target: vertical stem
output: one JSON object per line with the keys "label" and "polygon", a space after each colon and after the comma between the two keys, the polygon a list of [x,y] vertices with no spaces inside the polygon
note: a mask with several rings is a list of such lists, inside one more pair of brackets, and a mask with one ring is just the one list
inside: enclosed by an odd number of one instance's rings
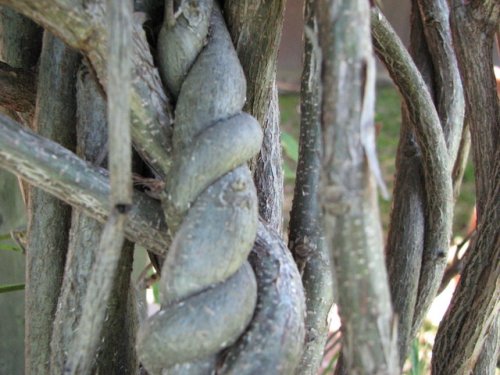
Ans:
{"label": "vertical stem", "polygon": [[111,212],[104,227],[99,246],[100,255],[93,267],[84,301],[82,314],[77,333],[72,343],[68,361],[69,374],[90,373],[97,348],[100,342],[108,303],[111,295],[113,282],[116,278],[124,237],[125,222],[132,202],[131,155],[130,126],[131,53],[130,44],[132,37],[132,1],[108,0],[107,9],[109,27],[107,81],[109,144],[109,161],[111,193]]}
{"label": "vertical stem", "polygon": [[[0,6],[0,59],[10,65],[18,68],[29,69],[33,67],[38,60],[41,48],[42,30],[32,21],[4,6]],[[24,292],[0,294],[0,301],[1,311],[0,320],[9,324],[0,324],[0,337],[4,338],[0,343],[0,357],[5,359],[0,366],[0,373],[13,374],[23,373],[24,367]],[[17,229],[26,223],[26,208],[17,178],[9,172],[3,169],[0,173],[0,233],[6,233],[10,230]],[[24,278],[25,258],[13,253],[3,254],[0,267],[1,283],[23,282]],[[36,92],[32,92],[33,96],[36,96]],[[28,124],[29,118],[24,122]]]}
{"label": "vertical stem", "polygon": [[[62,280],[67,247],[70,222],[71,208],[56,198],[34,187],[30,195],[30,218],[26,267],[25,317],[26,321],[25,344],[25,361],[27,374],[35,374],[48,373],[52,325]],[[40,65],[39,85],[34,125],[40,135],[52,139],[70,149],[74,149],[74,131],[76,102],[75,97],[75,76],[79,61],[79,55],[67,47],[58,39],[46,32],[44,36],[43,47]]]}
{"label": "vertical stem", "polygon": [[322,56],[322,124],[324,152],[322,162],[321,196],[326,240],[332,254],[335,278],[339,296],[338,301],[343,330],[343,356],[347,373],[358,374],[398,374],[396,343],[394,333],[392,308],[383,254],[383,243],[374,178],[369,167],[366,152],[367,142],[374,142],[373,105],[375,70],[370,34],[369,2],[361,0],[350,1],[318,0],[316,4],[319,26],[319,37]]}
{"label": "vertical stem", "polygon": [[296,374],[316,374],[322,359],[328,331],[327,316],[333,302],[333,292],[332,277],[328,251],[321,231],[318,195],[321,161],[321,125],[320,118],[321,96],[320,83],[321,53],[318,42],[318,27],[314,9],[314,1],[310,0],[305,3],[304,60],[304,69],[302,74],[301,91],[301,118],[299,148],[299,157],[297,169],[297,175],[292,208],[290,216],[289,239],[289,246],[301,273],[306,299],[306,337],[305,348]]}
{"label": "vertical stem", "polygon": [[224,2],[225,17],[236,49],[247,80],[247,100],[243,110],[255,117],[262,127],[264,135],[263,144],[260,152],[251,162],[251,168],[253,172],[259,200],[259,215],[276,230],[280,232],[282,227],[283,179],[279,121],[278,93],[276,83],[276,75],[277,53],[282,31],[285,1],[281,0],[258,2],[251,0],[229,0]]}
{"label": "vertical stem", "polygon": [[[86,215],[82,210],[73,210],[69,245],[64,278],[54,323],[54,328],[51,341],[51,374],[63,374],[67,357],[67,350],[75,333],[75,327],[79,324],[83,308],[85,293],[88,287],[91,270],[99,254],[99,240],[103,227],[101,223]],[[130,269],[133,259],[133,243],[126,241],[122,251],[117,278],[113,283],[113,293],[106,311],[107,321],[103,334],[104,340],[93,368],[100,373],[133,373],[137,366],[134,347],[135,319],[134,307],[127,303],[134,296],[130,293]],[[82,66],[78,75],[77,90],[78,116],[77,127],[77,155],[91,163],[102,162],[102,156],[106,146],[108,137],[106,118],[106,104],[96,83],[86,67]]]}

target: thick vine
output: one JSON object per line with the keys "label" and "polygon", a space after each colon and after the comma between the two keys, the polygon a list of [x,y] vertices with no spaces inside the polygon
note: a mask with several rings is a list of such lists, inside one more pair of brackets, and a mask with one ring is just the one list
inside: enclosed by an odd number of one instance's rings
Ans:
{"label": "thick vine", "polygon": [[140,360],[150,373],[161,373],[162,369],[174,367],[179,372],[188,369],[210,367],[216,353],[234,343],[245,329],[253,315],[256,302],[256,282],[254,273],[246,260],[255,240],[258,218],[256,191],[246,161],[258,152],[262,139],[261,129],[256,120],[241,111],[245,102],[246,86],[245,78],[220,12],[213,0],[180,3],[178,10],[173,7],[177,5],[167,1],[164,23],[159,38],[159,59],[164,82],[177,100],[175,111],[175,129],[173,135],[173,161],[164,192],[163,205],[170,233],[174,240],[162,267],[161,294],[163,309],[141,327],[138,337],[138,352]]}

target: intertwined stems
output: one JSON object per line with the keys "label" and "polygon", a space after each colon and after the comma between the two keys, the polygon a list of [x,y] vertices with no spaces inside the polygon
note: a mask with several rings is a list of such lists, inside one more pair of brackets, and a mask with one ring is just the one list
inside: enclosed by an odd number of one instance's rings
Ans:
{"label": "intertwined stems", "polygon": [[[456,73],[456,61],[450,57],[450,47],[437,48],[433,51],[436,65],[438,55],[444,70],[453,76],[452,81],[447,83],[455,85],[458,94],[449,98],[439,100],[440,114],[437,110],[425,81],[412,59],[381,13],[375,7],[372,11],[372,34],[376,52],[387,67],[395,83],[403,96],[406,120],[410,125],[404,129],[398,157],[399,168],[403,168],[408,162],[413,167],[412,173],[403,171],[400,178],[405,178],[406,184],[413,182],[412,188],[399,181],[396,182],[395,203],[392,218],[388,244],[388,263],[391,274],[392,298],[401,317],[400,354],[400,364],[404,361],[409,342],[416,333],[422,322],[424,315],[437,292],[444,272],[451,233],[453,198],[451,171],[457,151],[458,143],[456,139],[462,137],[461,116],[450,113],[450,108],[455,108],[460,105],[461,86]],[[417,227],[412,227],[411,236],[402,236],[399,227],[412,217],[416,220]],[[449,31],[437,29],[445,35],[444,43],[452,44]],[[411,275],[410,279],[406,280],[401,284],[399,275]],[[403,189],[410,190],[405,197],[401,193]],[[418,297],[414,300],[407,299],[416,293]],[[417,209],[414,213],[411,209],[412,205]],[[421,163],[422,171],[416,166]],[[423,216],[417,215],[423,211]],[[444,130],[442,124],[447,125]]]}
{"label": "intertwined stems", "polygon": [[[257,196],[248,167],[241,165],[259,150],[262,137],[260,127],[252,117],[240,112],[245,100],[246,87],[243,73],[219,10],[212,1],[182,3],[173,12],[174,2],[167,2],[165,20],[159,36],[159,60],[164,81],[177,100],[175,111],[176,124],[173,136],[174,157],[163,200],[167,222],[173,238],[173,242],[162,269],[162,277],[160,287],[163,309],[142,326],[138,338],[138,353],[143,364],[151,373],[160,373],[163,368],[173,367],[170,371],[194,371],[194,368],[213,366],[214,354],[235,342],[251,319],[256,304],[256,285],[254,273],[246,261],[255,239],[257,228]],[[235,148],[234,139],[240,145]]]}
{"label": "intertwined stems", "polygon": [[[274,236],[272,241],[264,241],[265,257],[260,261],[253,262],[255,268],[265,268],[265,259],[278,266],[271,272],[258,272],[259,284],[262,294],[255,316],[255,322],[240,343],[245,350],[236,350],[231,362],[232,372],[240,368],[252,372],[252,366],[258,366],[265,372],[288,368],[292,371],[302,346],[303,326],[303,303],[298,274],[292,260],[288,257],[279,257],[280,237]],[[105,175],[75,157],[65,150],[45,140],[23,131],[7,120],[2,119],[2,130],[4,145],[2,149],[2,164],[9,169],[25,177],[102,221],[108,214],[109,203],[106,199],[106,194],[109,189]],[[90,8],[68,7],[68,1],[33,2],[28,1],[4,1],[19,11],[35,19],[59,35],[68,43],[87,54],[102,83],[106,81],[103,69],[105,59],[101,44],[107,39],[100,3],[93,3]],[[132,103],[132,110],[137,126],[133,136],[136,145],[151,166],[164,166],[155,170],[160,172],[167,170],[170,164],[169,147],[160,147],[165,134],[160,125],[164,125],[165,113],[161,98],[162,90],[158,85],[141,32],[134,27],[134,63],[137,78],[134,82],[134,94],[143,99]],[[132,208],[132,219],[127,226],[127,236],[160,253],[165,253],[169,241],[164,234],[165,228],[156,203],[140,194],[135,193],[136,203]],[[259,226],[259,232],[267,233],[268,229]],[[277,284],[272,280],[280,280]]]}
{"label": "intertwined stems", "polygon": [[319,43],[322,55],[322,89],[321,120],[323,144],[321,192],[321,201],[324,217],[324,231],[327,244],[330,248],[338,296],[338,302],[343,334],[342,368],[338,367],[339,373],[343,369],[350,374],[398,374],[396,336],[395,327],[383,254],[383,244],[374,174],[375,168],[371,153],[375,146],[373,117],[374,101],[375,66],[370,37],[369,3],[363,0],[351,1],[317,1],[316,7],[319,23]]}
{"label": "intertwined stems", "polygon": [[256,118],[263,130],[263,138],[261,151],[249,161],[256,185],[259,202],[259,215],[276,230],[280,233],[283,223],[283,178],[279,122],[280,118],[278,102],[278,91],[276,81],[277,58],[282,30],[286,0],[278,0],[259,2],[252,0],[228,0],[223,2],[225,19],[247,80],[247,98],[243,110]]}
{"label": "intertwined stems", "polygon": [[[438,330],[433,354],[432,367],[434,373],[479,374],[486,368],[494,368],[498,357],[498,336],[490,334],[486,337],[488,330],[498,328],[494,321],[498,318],[500,307],[500,284],[499,280],[500,254],[499,199],[500,187],[500,103],[497,96],[495,79],[492,67],[492,57],[494,37],[500,23],[500,4],[496,1],[469,2],[453,1],[451,23],[455,48],[465,91],[466,121],[471,130],[472,147],[476,181],[476,203],[478,215],[478,223],[476,236],[472,241],[466,264],[447,312]],[[494,349],[481,353],[484,340],[497,340],[497,344],[489,342],[487,346]],[[475,364],[480,361],[480,368]]]}
{"label": "intertwined stems", "polygon": [[111,212],[104,227],[99,245],[100,253],[94,265],[84,300],[82,315],[74,338],[71,344],[65,371],[70,374],[89,373],[92,367],[98,343],[100,341],[107,307],[116,273],[124,240],[124,227],[132,201],[130,121],[130,105],[129,101],[131,77],[131,55],[129,45],[132,38],[132,1],[108,0],[106,9],[109,22],[108,57],[107,76],[109,144],[109,162],[111,193],[110,198]]}

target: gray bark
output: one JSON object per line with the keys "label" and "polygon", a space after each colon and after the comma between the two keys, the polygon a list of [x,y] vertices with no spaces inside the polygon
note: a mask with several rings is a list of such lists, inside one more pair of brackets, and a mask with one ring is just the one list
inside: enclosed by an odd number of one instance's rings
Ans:
{"label": "gray bark", "polygon": [[[171,92],[178,94],[175,111],[176,123],[173,135],[173,171],[178,171],[175,178],[167,179],[162,203],[173,242],[162,269],[160,288],[163,309],[142,325],[139,333],[138,348],[139,357],[149,372],[156,373],[180,363],[197,361],[211,356],[235,342],[249,323],[256,303],[256,286],[254,273],[246,261],[256,236],[258,218],[256,193],[248,167],[239,164],[246,162],[241,157],[252,157],[244,151],[257,151],[262,137],[257,123],[249,115],[241,114],[246,92],[245,78],[219,9],[212,1],[202,1],[198,3],[180,4],[178,9],[173,1],[166,4],[165,18],[158,43],[159,59],[163,77]],[[225,144],[220,133],[213,137],[214,129],[232,128],[239,124],[254,129],[252,138],[245,138],[246,134],[234,133],[244,142],[241,148],[225,148],[229,152],[221,159],[219,143]],[[190,168],[185,168],[185,155],[194,152],[203,151],[198,158],[188,159],[191,164],[200,164],[199,173],[193,174]],[[207,310],[213,317],[200,314],[199,310]],[[224,159],[237,163],[228,165]],[[233,298],[235,306],[229,306]]]}
{"label": "gray bark", "polygon": [[500,193],[500,151],[498,151],[495,173],[491,175],[492,187],[486,204],[483,208],[483,215],[478,223],[477,234],[467,254],[468,259],[447,311],[438,329],[433,350],[432,367],[434,373],[470,374],[475,367],[482,350],[490,326],[495,325],[500,312],[500,285],[498,276],[500,272],[500,230],[497,224],[500,220],[500,212],[498,200]]}
{"label": "gray bark", "polygon": [[[105,222],[109,209],[107,202],[103,197],[109,189],[107,180],[100,170],[91,168],[86,164],[79,161],[75,156],[58,145],[42,139],[28,131],[22,129],[7,118],[0,115],[0,165],[25,178],[87,213],[101,222]],[[136,191],[130,220],[127,233],[129,239],[148,249],[153,249],[159,254],[165,254],[169,246],[168,238],[163,235],[167,230],[159,201],[148,199]],[[285,319],[284,328],[300,332],[300,326],[304,320],[294,317],[294,326],[290,327],[288,315],[264,314],[262,326],[275,327],[284,325],[282,319]],[[285,301],[289,301],[293,296],[292,306],[303,306],[302,288],[273,288],[272,293],[277,295]],[[296,340],[297,336],[286,336],[287,339],[271,340],[266,343],[282,352],[298,343],[302,343],[302,339]],[[299,275],[294,271],[295,263],[288,257],[284,257],[278,269],[284,272],[289,272],[294,285],[300,285]],[[267,246],[271,252],[273,246],[284,247],[280,238],[276,235],[271,235],[265,225],[259,225],[257,232],[258,236],[265,238],[272,236],[272,241]],[[265,311],[276,311],[273,305],[280,306],[280,302],[270,298],[262,298],[259,307]],[[282,278],[281,274],[267,279],[267,272],[262,272],[264,286],[269,282],[274,283]],[[258,353],[265,355],[272,352],[263,347]],[[67,165],[71,166],[72,173],[67,173]],[[297,314],[304,314],[300,307]],[[32,167],[26,168],[27,162]],[[30,147],[20,147],[23,145],[30,145]],[[63,162],[53,162],[61,159]],[[267,256],[263,261],[267,263]]]}
{"label": "gray bark", "polygon": [[[25,311],[26,331],[25,336],[26,374],[37,374],[49,372],[50,342],[52,326],[63,275],[70,222],[71,208],[56,198],[34,187],[30,193],[29,207],[30,211],[30,218],[28,230],[28,241],[26,273],[26,304]],[[39,84],[35,117],[33,125],[40,135],[52,139],[70,149],[74,149],[76,100],[75,99],[75,78],[80,56],[47,32],[44,37],[40,67]]]}
{"label": "gray bark", "polygon": [[500,191],[500,153],[499,142],[500,104],[498,100],[492,66],[492,47],[497,26],[500,21],[500,3],[493,1],[463,4],[457,1],[452,4],[452,31],[461,74],[465,91],[466,113],[466,122],[470,129],[476,180],[476,199],[478,222],[475,238],[467,255],[468,259],[447,312],[439,327],[434,348],[432,366],[436,373],[446,373],[467,374],[473,371],[480,356],[489,327],[498,317],[500,306],[500,286],[498,279],[500,260],[500,231],[498,224],[500,212],[498,198]]}
{"label": "gray bark", "polygon": [[321,56],[318,47],[318,27],[314,10],[313,1],[306,1],[304,12],[306,23],[304,36],[305,40],[304,53],[304,68],[301,81],[301,118],[299,148],[299,155],[292,209],[290,214],[289,237],[289,247],[301,273],[306,299],[307,312],[306,317],[306,333],[305,348],[296,374],[316,374],[321,363],[328,333],[327,316],[333,302],[333,288],[329,254],[321,229],[320,209],[318,199],[319,182],[321,167],[321,126],[319,109],[321,108],[320,73]]}
{"label": "gray bark", "polygon": [[[0,362],[0,373],[11,374],[23,373],[24,365],[24,291],[13,292],[0,294],[0,318],[2,322],[0,326]],[[8,171],[0,170],[0,234],[5,234],[12,230],[18,229],[25,224],[26,219],[25,208],[18,186],[17,178]],[[1,251],[0,256],[0,284],[20,284],[24,282],[24,270],[25,258],[21,252]]]}
{"label": "gray bark", "polygon": [[32,21],[25,17],[4,6],[0,6],[0,39],[0,60],[4,61],[16,68],[30,69],[34,67],[38,60],[41,49],[42,39],[42,29]]}
{"label": "gray bark", "polygon": [[472,375],[494,375],[498,366],[498,360],[500,357],[500,316],[499,314],[495,320],[491,324],[484,342],[483,347],[474,368]]}
{"label": "gray bark", "polygon": [[347,374],[398,374],[396,337],[386,271],[383,256],[383,244],[373,169],[367,148],[374,147],[374,126],[373,122],[375,66],[370,40],[369,3],[362,1],[320,1],[316,3],[319,26],[319,39],[322,55],[322,116],[323,146],[321,192],[321,201],[324,217],[324,228],[327,244],[330,249],[338,293],[338,302],[343,334],[343,356]]}
{"label": "gray bark", "polygon": [[[133,39],[131,47],[133,66],[133,76],[131,97],[132,135],[134,146],[144,159],[160,177],[164,177],[170,166],[171,162],[170,152],[171,148],[170,138],[171,134],[172,116],[169,103],[162,86],[147,43],[144,31],[138,21],[133,19]],[[99,2],[93,2],[91,7],[75,4],[73,0],[45,0],[34,2],[27,0],[0,0],[0,4],[6,5],[34,20],[72,47],[83,53],[90,61],[103,87],[106,87],[107,78],[106,74],[107,46],[106,16],[103,4]]]}
{"label": "gray bark", "polygon": [[[42,31],[32,21],[4,7],[0,7],[0,59],[10,65],[24,71],[30,69],[36,64],[40,52]],[[24,372],[24,292],[18,291],[0,295],[0,320],[7,323],[0,325],[0,334],[2,338],[0,346],[0,373],[11,374],[19,374]],[[0,175],[0,233],[4,234],[11,230],[18,230],[26,224],[26,209],[17,178],[8,172],[1,170]],[[1,284],[24,283],[25,257],[19,253],[3,252],[1,256],[0,268]],[[31,92],[31,98],[35,98],[35,92]],[[2,83],[0,92],[6,87]]]}
{"label": "gray bark", "polygon": [[223,364],[220,370],[221,374],[249,375],[254,374],[293,374],[298,368],[303,349],[305,308],[304,297],[300,280],[300,276],[287,248],[279,235],[273,230],[260,223],[255,244],[249,260],[256,274],[258,289],[258,297],[257,306],[251,323],[247,330],[233,347],[229,349],[223,360]]}
{"label": "gray bark", "polygon": [[[66,149],[23,128],[10,119],[0,114],[0,125],[2,137],[0,137],[0,159],[3,168],[15,173],[33,185],[40,186],[46,191],[64,201],[80,208],[90,216],[104,223],[109,213],[109,180],[105,171],[82,160]],[[158,202],[145,194],[135,191],[129,219],[126,228],[126,235],[133,242],[139,243],[145,248],[159,255],[165,255],[170,243],[165,231],[167,231],[162,212],[158,208]]]}
{"label": "gray bark", "polygon": [[[125,278],[125,287],[130,283],[132,243],[127,245],[128,249],[123,249],[125,241],[125,226],[132,200],[131,155],[130,118],[131,52],[129,47],[132,37],[132,3],[119,0],[111,0],[106,3],[108,45],[108,57],[106,71],[108,134],[108,147],[109,151],[108,164],[110,175],[110,202],[112,209],[100,236],[97,256],[91,270],[82,305],[81,317],[76,331],[71,341],[65,372],[69,374],[89,373],[94,365],[98,349],[102,342],[104,327],[109,319],[108,305],[112,298],[112,288],[118,278]],[[129,295],[126,290],[125,298]]]}
{"label": "gray bark", "polygon": [[[389,282],[394,310],[398,317],[398,346],[400,358],[399,363],[402,368],[412,337],[412,330],[422,258],[425,226],[425,213],[424,208],[425,194],[421,155],[407,110],[403,103],[402,108],[402,125],[396,160],[396,178],[393,193],[393,204],[386,248],[386,260],[389,276]],[[410,51],[415,62],[428,85],[431,91],[432,66],[424,38],[420,16],[413,1],[411,17]]]}
{"label": "gray bark", "polygon": [[[50,370],[52,374],[62,374],[67,358],[66,353],[80,321],[84,297],[88,285],[90,273],[96,257],[99,253],[99,240],[103,225],[76,209],[73,210],[69,245],[64,278],[55,318],[51,342],[51,366]],[[133,374],[137,367],[134,345],[137,316],[133,291],[130,287],[130,269],[132,265],[132,243],[127,243],[123,249],[123,256],[118,267],[120,271],[113,285],[113,296],[107,307],[107,319],[103,334],[103,342],[100,346],[94,370],[100,373]],[[97,84],[87,70],[80,68],[77,85],[77,154],[92,163],[102,162],[102,155],[107,143],[106,112],[106,105]]]}
{"label": "gray bark", "polygon": [[[377,53],[389,70],[391,76],[401,92],[420,153],[422,164],[422,172],[424,184],[425,230],[423,239],[422,262],[418,284],[418,292],[413,314],[412,329],[406,340],[400,342],[401,346],[408,345],[410,338],[414,335],[421,325],[424,315],[437,292],[446,266],[446,255],[448,250],[451,233],[453,199],[451,169],[453,164],[450,160],[447,150],[445,135],[441,126],[441,122],[428,89],[422,75],[400,41],[394,33],[385,19],[377,10],[372,10],[372,33]],[[408,327],[409,320],[402,328]],[[407,311],[411,313],[411,308]]]}
{"label": "gray bark", "polygon": [[278,95],[276,81],[276,74],[277,54],[282,32],[285,2],[284,0],[257,2],[250,0],[237,1],[231,0],[224,2],[224,8],[226,21],[241,64],[247,80],[246,101],[243,110],[254,116],[261,125],[264,134],[261,150],[250,162],[250,166],[254,174],[254,179],[259,200],[259,214],[278,232],[282,231],[283,179],[279,119]]}

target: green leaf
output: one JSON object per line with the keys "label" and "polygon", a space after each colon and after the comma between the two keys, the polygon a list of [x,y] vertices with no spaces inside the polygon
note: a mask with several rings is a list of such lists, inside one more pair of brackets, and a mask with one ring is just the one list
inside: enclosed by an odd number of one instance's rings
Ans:
{"label": "green leaf", "polygon": [[288,180],[292,180],[296,178],[296,174],[294,170],[286,163],[285,164],[284,162],[283,167],[284,178]]}
{"label": "green leaf", "polygon": [[412,344],[412,347],[410,355],[411,369],[410,375],[419,375],[421,374],[422,364],[420,363],[419,354],[419,344],[418,339],[415,339]]}
{"label": "green leaf", "polygon": [[289,133],[284,131],[281,134],[281,142],[285,155],[291,159],[296,162],[298,161],[298,144],[297,140]]}
{"label": "green leaf", "polygon": [[156,303],[160,303],[159,282],[155,282],[152,286],[153,294],[154,298],[154,302]]}
{"label": "green leaf", "polygon": [[0,243],[0,250],[8,251],[21,252],[21,249],[17,246],[8,244],[4,244]]}
{"label": "green leaf", "polygon": [[23,283],[21,284],[6,284],[0,285],[0,294],[10,292],[21,290],[22,290],[25,288],[25,284]]}

